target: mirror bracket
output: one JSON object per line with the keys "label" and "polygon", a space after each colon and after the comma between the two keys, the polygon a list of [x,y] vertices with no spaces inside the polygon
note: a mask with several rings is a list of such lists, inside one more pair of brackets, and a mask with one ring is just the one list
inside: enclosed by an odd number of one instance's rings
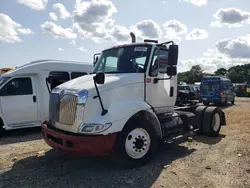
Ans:
{"label": "mirror bracket", "polygon": [[99,98],[100,106],[101,104],[102,112],[101,114],[103,117],[106,113],[107,115],[108,110],[106,109],[104,109],[104,108],[101,97],[99,91],[98,86],[97,88],[97,84],[104,84],[105,80],[105,74],[102,72],[98,72],[100,73],[95,73],[97,74],[93,77],[95,89],[96,89],[97,95],[95,98]]}

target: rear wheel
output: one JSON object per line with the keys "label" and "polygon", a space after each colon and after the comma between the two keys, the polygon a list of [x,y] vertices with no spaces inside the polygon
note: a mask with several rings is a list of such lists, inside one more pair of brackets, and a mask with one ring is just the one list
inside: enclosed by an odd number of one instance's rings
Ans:
{"label": "rear wheel", "polygon": [[153,156],[157,150],[158,146],[158,137],[153,127],[150,122],[146,121],[140,121],[136,119],[132,120],[130,120],[124,128],[122,132],[119,133],[116,142],[113,155],[117,162],[128,167],[138,167],[143,165],[147,163]]}
{"label": "rear wheel", "polygon": [[218,136],[219,133],[221,128],[221,114],[219,109],[215,107],[210,107],[205,110],[203,120],[203,134],[207,136],[211,136],[214,137]]}

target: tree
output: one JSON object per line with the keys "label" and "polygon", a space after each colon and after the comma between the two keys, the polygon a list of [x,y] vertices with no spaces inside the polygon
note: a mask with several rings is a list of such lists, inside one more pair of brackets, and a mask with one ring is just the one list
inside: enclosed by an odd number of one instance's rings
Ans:
{"label": "tree", "polygon": [[225,68],[221,68],[214,72],[215,75],[220,75],[224,76],[227,75],[227,70]]}
{"label": "tree", "polygon": [[178,82],[187,82],[189,84],[193,84],[195,82],[200,82],[201,79],[203,75],[203,71],[201,67],[199,66],[201,65],[194,65],[196,66],[192,66],[190,70],[185,72],[179,73],[178,76]]}
{"label": "tree", "polygon": [[224,75],[229,77],[233,83],[241,83],[248,82],[246,83],[250,84],[250,62],[249,64],[241,65],[237,65],[232,67],[227,70],[225,68],[221,68],[215,71],[214,74],[217,75]]}

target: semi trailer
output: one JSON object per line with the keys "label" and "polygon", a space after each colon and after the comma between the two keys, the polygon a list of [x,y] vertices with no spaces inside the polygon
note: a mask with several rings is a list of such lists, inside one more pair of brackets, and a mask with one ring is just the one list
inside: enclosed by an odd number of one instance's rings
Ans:
{"label": "semi trailer", "polygon": [[50,102],[49,107],[50,115],[48,120],[42,123],[42,129],[43,137],[46,143],[53,148],[69,154],[82,156],[91,155],[110,155],[119,162],[128,166],[137,167],[145,164],[152,159],[159,147],[165,142],[184,135],[196,132],[203,135],[214,137],[218,136],[222,125],[226,125],[225,115],[223,111],[216,107],[206,106],[192,105],[180,107],[175,107],[177,92],[177,78],[178,46],[172,41],[161,43],[155,40],[145,40],[141,43],[136,43],[135,35],[131,32],[132,43],[116,46],[103,50],[100,54],[94,58],[94,65],[93,72],[89,75],[72,80],[60,85],[53,89],[50,95]]}

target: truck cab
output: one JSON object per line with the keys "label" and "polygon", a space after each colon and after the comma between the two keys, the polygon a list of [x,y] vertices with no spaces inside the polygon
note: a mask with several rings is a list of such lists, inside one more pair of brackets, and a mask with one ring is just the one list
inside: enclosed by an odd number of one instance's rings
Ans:
{"label": "truck cab", "polygon": [[[124,164],[129,165],[136,166],[144,164],[152,157],[158,148],[159,144],[178,135],[183,131],[188,132],[205,125],[204,133],[217,136],[221,126],[225,124],[224,112],[216,108],[208,108],[208,110],[202,107],[193,106],[188,108],[173,109],[176,101],[177,85],[177,74],[178,46],[171,41],[158,44],[158,41],[146,40],[142,43],[135,43],[135,39],[133,34],[131,34],[132,40],[131,44],[122,45],[103,50],[99,57],[95,58],[94,67],[92,74],[72,80],[53,89],[50,98],[50,119],[42,123],[42,131],[45,142],[53,148],[72,154],[83,155],[106,155],[111,153],[113,157]],[[203,113],[207,113],[206,117],[209,123],[203,123]],[[214,117],[216,116],[214,123],[210,123]]]}

